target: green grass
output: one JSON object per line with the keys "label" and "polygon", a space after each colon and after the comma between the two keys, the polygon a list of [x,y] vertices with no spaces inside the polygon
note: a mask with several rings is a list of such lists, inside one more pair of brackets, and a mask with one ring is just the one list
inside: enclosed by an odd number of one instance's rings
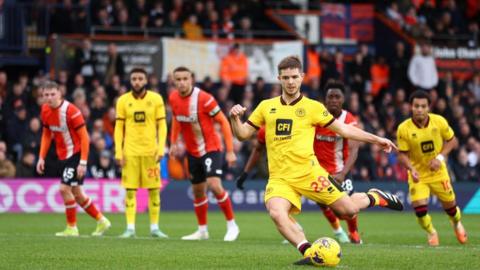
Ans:
{"label": "green grass", "polygon": [[[151,239],[148,235],[148,215],[140,214],[137,218],[137,239],[120,239],[116,237],[124,231],[124,215],[108,215],[114,225],[104,238],[94,238],[87,236],[94,230],[95,224],[86,214],[79,214],[79,227],[82,238],[60,238],[53,236],[55,232],[63,229],[65,220],[63,214],[0,214],[0,269],[210,269],[310,269],[311,267],[296,267],[291,264],[301,257],[293,246],[281,244],[282,239],[270,220],[266,212],[236,212],[237,221],[241,228],[241,233],[237,242],[227,243],[222,241],[225,230],[225,223],[222,215],[216,211],[209,214],[210,241],[192,242],[181,241],[179,237],[193,232],[196,228],[193,212],[166,212],[161,215],[161,229],[169,235],[170,239],[165,240]],[[445,214],[441,213],[431,214],[440,236],[440,246],[436,248],[426,246],[426,235],[416,223],[413,213],[378,213],[366,212],[361,214],[359,219],[360,231],[365,244],[360,246],[342,244],[343,257],[338,268],[343,269],[480,269],[480,215],[465,215],[462,220],[469,234],[469,243],[464,246],[458,244]],[[321,213],[311,212],[304,212],[297,218],[305,229],[309,239],[314,240],[322,236],[333,236],[331,231]]]}

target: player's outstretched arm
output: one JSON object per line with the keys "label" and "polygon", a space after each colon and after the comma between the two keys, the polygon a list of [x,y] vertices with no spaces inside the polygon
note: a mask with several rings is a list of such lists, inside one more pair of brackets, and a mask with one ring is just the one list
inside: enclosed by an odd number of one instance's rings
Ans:
{"label": "player's outstretched arm", "polygon": [[228,164],[229,167],[233,167],[235,165],[237,158],[234,152],[233,145],[233,137],[231,129],[227,119],[222,111],[219,111],[214,117],[215,121],[220,124],[223,137],[225,142],[226,152],[226,160]]}
{"label": "player's outstretched arm", "polygon": [[251,138],[255,131],[255,128],[250,125],[246,123],[242,123],[240,117],[245,113],[246,109],[246,108],[238,104],[235,104],[231,109],[229,114],[232,125],[233,134],[240,140],[243,141],[248,139]]}
{"label": "player's outstretched arm", "polygon": [[343,137],[354,140],[366,142],[379,145],[384,151],[389,152],[393,150],[397,150],[397,148],[393,142],[388,139],[377,136],[368,132],[366,132],[354,126],[343,123],[339,121],[333,121],[327,128],[337,133]]}
{"label": "player's outstretched arm", "polygon": [[124,128],[125,124],[125,120],[123,119],[117,118],[116,122],[115,123],[114,135],[115,151],[115,159],[120,166],[123,167],[124,163],[123,150]]}

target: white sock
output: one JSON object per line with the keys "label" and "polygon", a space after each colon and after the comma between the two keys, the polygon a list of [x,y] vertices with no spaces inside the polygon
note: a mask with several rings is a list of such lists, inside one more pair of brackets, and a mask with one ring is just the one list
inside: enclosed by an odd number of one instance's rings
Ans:
{"label": "white sock", "polygon": [[100,223],[105,222],[106,219],[105,216],[103,216],[96,222]]}
{"label": "white sock", "polygon": [[227,221],[227,229],[234,228],[234,227],[238,227],[234,219]]}
{"label": "white sock", "polygon": [[342,227],[337,228],[339,229],[334,229],[333,232],[337,234],[340,233],[344,232]]}
{"label": "white sock", "polygon": [[150,224],[150,230],[152,231],[159,230],[158,224]]}
{"label": "white sock", "polygon": [[302,241],[297,245],[297,249],[299,249],[299,247],[306,243],[308,243],[308,242],[306,239]]}
{"label": "white sock", "polygon": [[207,225],[199,225],[198,227],[198,231],[203,232],[208,232],[208,228]]}
{"label": "white sock", "polygon": [[76,225],[72,226],[68,225],[66,226],[73,229],[77,229],[77,226]]}
{"label": "white sock", "polygon": [[127,224],[127,230],[131,230],[135,231],[135,224]]}

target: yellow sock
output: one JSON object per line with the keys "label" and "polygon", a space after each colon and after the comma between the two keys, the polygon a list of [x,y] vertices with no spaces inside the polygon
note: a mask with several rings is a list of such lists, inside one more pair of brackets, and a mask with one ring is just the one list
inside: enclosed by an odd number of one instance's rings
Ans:
{"label": "yellow sock", "polygon": [[455,224],[460,221],[461,217],[461,212],[458,206],[457,205],[456,210],[457,210],[454,216],[449,216],[449,219]]}
{"label": "yellow sock", "polygon": [[426,215],[422,217],[417,217],[417,220],[419,224],[423,229],[429,233],[433,233],[435,230],[432,223],[430,215],[426,214],[428,215]]}
{"label": "yellow sock", "polygon": [[127,189],[127,191],[125,203],[125,212],[126,216],[127,226],[129,225],[132,227],[134,227],[136,215],[136,210],[137,206],[136,205],[137,201],[136,196],[136,190],[134,189]]}
{"label": "yellow sock", "polygon": [[160,193],[159,189],[149,189],[149,210],[150,224],[153,225],[157,225],[159,221],[160,209]]}

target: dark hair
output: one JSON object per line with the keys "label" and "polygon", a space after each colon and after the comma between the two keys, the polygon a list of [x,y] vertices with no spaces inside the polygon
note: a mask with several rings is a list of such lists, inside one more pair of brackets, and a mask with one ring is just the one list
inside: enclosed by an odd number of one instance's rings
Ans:
{"label": "dark hair", "polygon": [[333,79],[329,79],[326,84],[324,88],[325,95],[330,89],[339,89],[343,94],[345,91],[345,86],[343,82],[339,80]]}
{"label": "dark hair", "polygon": [[144,74],[146,78],[148,78],[148,74],[146,70],[144,68],[138,67],[133,68],[130,72],[130,76],[134,73],[142,73]]}
{"label": "dark hair", "polygon": [[48,81],[44,83],[41,88],[46,89],[55,89],[59,90],[59,86],[56,82],[52,81]]}
{"label": "dark hair", "polygon": [[409,103],[412,104],[413,104],[414,99],[427,99],[428,105],[430,105],[430,101],[431,102],[429,94],[426,91],[422,90],[416,90],[410,95],[409,99]]}
{"label": "dark hair", "polygon": [[188,72],[192,74],[194,73],[191,70],[184,66],[178,66],[180,67],[176,67],[173,71],[173,73],[180,72]]}
{"label": "dark hair", "polygon": [[301,73],[303,71],[302,64],[302,63],[299,56],[295,55],[290,55],[292,56],[288,56],[281,60],[277,67],[278,68],[278,72],[280,75],[281,70],[287,69],[291,68],[290,69],[298,68]]}

